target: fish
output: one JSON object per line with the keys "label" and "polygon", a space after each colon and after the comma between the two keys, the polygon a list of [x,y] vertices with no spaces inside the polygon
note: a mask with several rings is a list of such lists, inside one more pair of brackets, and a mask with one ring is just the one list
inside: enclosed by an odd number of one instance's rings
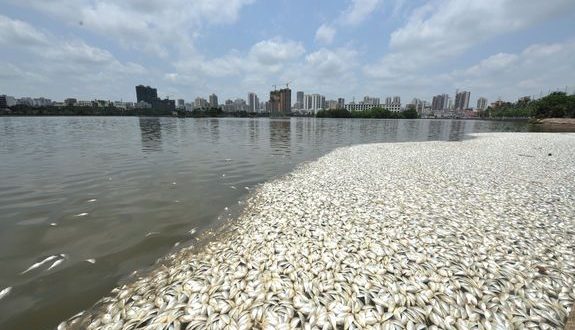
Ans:
{"label": "fish", "polygon": [[148,232],[145,236],[145,237],[149,237],[153,235],[157,235],[161,233],[157,232]]}
{"label": "fish", "polygon": [[86,259],[83,261],[89,262],[87,263],[95,264],[96,262],[97,261],[93,258],[89,258],[91,259]]}
{"label": "fish", "polygon": [[76,217],[82,217],[88,215],[88,213],[79,213],[81,214],[77,214]]}
{"label": "fish", "polygon": [[58,225],[59,224],[52,222],[54,223],[50,223],[50,226],[54,227]]}
{"label": "fish", "polygon": [[62,263],[65,259],[66,258],[61,258],[63,259],[59,259],[54,262],[46,271],[48,271],[56,267]]}
{"label": "fish", "polygon": [[0,300],[4,298],[11,292],[12,288],[13,287],[8,287],[0,291]]}
{"label": "fish", "polygon": [[192,235],[195,234],[197,230],[197,228],[195,227],[193,228],[188,232]]}
{"label": "fish", "polygon": [[90,203],[97,201],[97,199],[92,199],[88,200],[89,204]]}
{"label": "fish", "polygon": [[45,263],[46,263],[57,258],[58,258],[59,255],[52,255],[39,262],[35,263],[32,265],[27,269],[20,273],[20,274],[24,274],[41,266]]}

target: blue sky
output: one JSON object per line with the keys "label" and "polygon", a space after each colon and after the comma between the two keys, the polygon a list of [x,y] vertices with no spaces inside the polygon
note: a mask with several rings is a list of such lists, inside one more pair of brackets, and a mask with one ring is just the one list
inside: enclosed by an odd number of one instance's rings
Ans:
{"label": "blue sky", "polygon": [[536,95],[557,89],[575,91],[575,0],[500,0],[478,1],[448,0],[424,1],[390,0],[342,0],[338,1],[268,0],[0,0],[0,93],[17,96],[43,96],[58,100],[68,97],[87,99],[135,100],[134,86],[141,83],[157,87],[160,95],[189,100],[216,92],[222,101],[228,98],[244,97],[252,90],[265,100],[272,86],[290,81],[293,90],[324,94],[328,98],[362,99],[366,95],[381,97],[400,95],[404,104],[416,96],[429,101],[433,95],[443,93],[453,94],[456,88],[471,90],[472,102],[481,95],[492,101],[498,98],[512,100],[525,95]]}

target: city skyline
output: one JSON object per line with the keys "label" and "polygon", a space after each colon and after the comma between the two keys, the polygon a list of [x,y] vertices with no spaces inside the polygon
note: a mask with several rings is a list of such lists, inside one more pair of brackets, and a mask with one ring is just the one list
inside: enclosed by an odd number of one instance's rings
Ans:
{"label": "city skyline", "polygon": [[498,0],[475,3],[451,0],[405,2],[372,0],[324,1],[311,4],[296,1],[289,4],[248,0],[202,0],[191,3],[181,0],[116,3],[112,1],[56,0],[48,4],[35,0],[5,0],[0,18],[0,93],[17,97],[32,96],[60,99],[71,97],[89,100],[103,97],[115,100],[133,100],[132,86],[143,84],[157,87],[160,98],[193,100],[196,96],[217,93],[221,100],[244,98],[249,91],[263,98],[274,85],[281,86],[289,81],[293,90],[311,91],[329,98],[362,99],[366,94],[378,97],[399,96],[404,100],[417,98],[429,100],[432,96],[460,89],[473,91],[468,104],[474,105],[478,98],[513,100],[525,95],[536,96],[558,89],[573,92],[575,87],[575,66],[571,60],[575,54],[575,37],[571,23],[575,18],[575,3],[567,0],[553,0],[540,7],[535,1]]}

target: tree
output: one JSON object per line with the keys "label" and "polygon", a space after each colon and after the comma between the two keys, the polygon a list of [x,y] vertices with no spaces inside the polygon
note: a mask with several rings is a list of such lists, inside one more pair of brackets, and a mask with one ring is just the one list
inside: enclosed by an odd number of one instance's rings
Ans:
{"label": "tree", "polygon": [[414,119],[419,118],[419,114],[418,113],[413,105],[410,105],[405,111],[401,113],[402,117],[406,119]]}
{"label": "tree", "polygon": [[566,117],[575,117],[575,95],[568,95],[563,92],[554,92],[537,101],[534,108],[534,113],[536,117],[540,118],[553,117],[557,118]]}

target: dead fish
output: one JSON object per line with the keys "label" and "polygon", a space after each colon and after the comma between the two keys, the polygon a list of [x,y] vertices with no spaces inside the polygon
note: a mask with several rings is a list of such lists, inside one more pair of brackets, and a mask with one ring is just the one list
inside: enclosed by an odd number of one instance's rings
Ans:
{"label": "dead fish", "polygon": [[29,268],[19,274],[24,274],[41,266],[45,263],[46,263],[57,258],[58,258],[59,255],[52,255],[39,262],[35,263],[29,267]]}
{"label": "dead fish", "polygon": [[86,259],[83,261],[89,262],[87,263],[95,264],[96,262],[97,261],[93,258],[89,258],[91,259]]}
{"label": "dead fish", "polygon": [[0,300],[7,296],[10,293],[12,289],[12,287],[8,287],[6,288],[1,291],[0,292]]}
{"label": "dead fish", "polygon": [[56,267],[62,263],[65,259],[66,258],[61,258],[63,259],[59,259],[54,262],[46,271],[48,271]]}
{"label": "dead fish", "polygon": [[88,215],[88,213],[79,213],[81,214],[77,214],[76,217],[82,217]]}

